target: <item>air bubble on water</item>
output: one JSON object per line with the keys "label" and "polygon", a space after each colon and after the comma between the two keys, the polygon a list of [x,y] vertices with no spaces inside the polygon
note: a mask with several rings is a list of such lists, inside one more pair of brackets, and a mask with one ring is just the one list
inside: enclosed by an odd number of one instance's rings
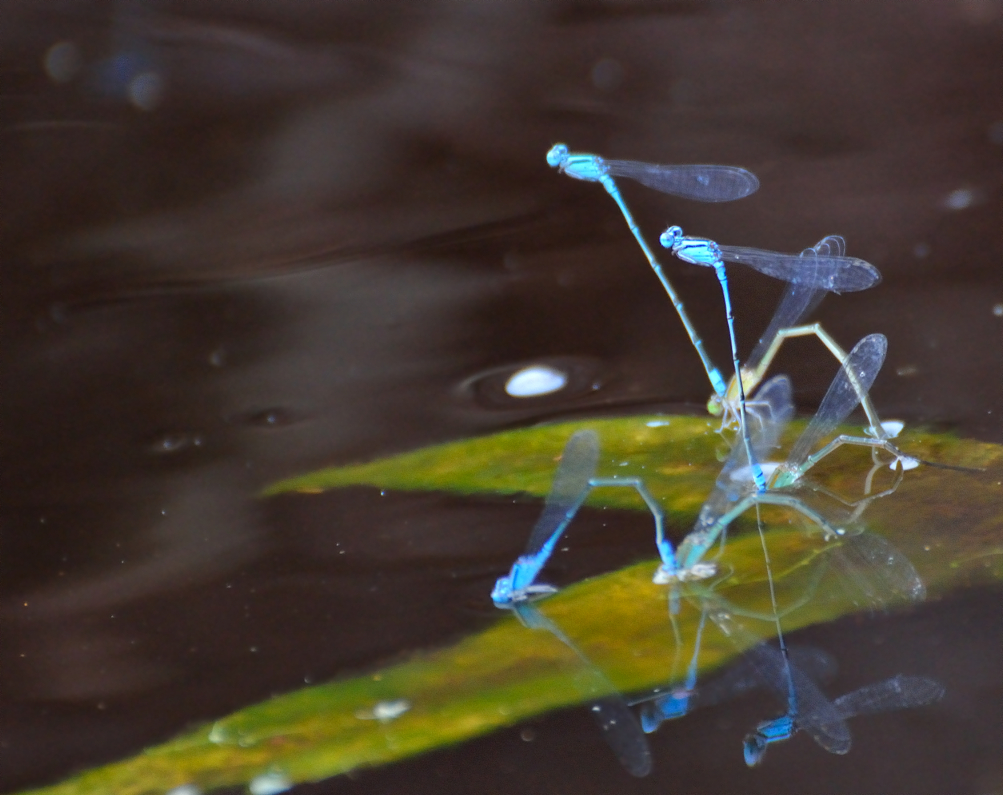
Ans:
{"label": "air bubble on water", "polygon": [[127,88],[127,94],[130,102],[137,108],[144,111],[152,111],[160,104],[164,91],[164,80],[158,72],[148,71],[139,74],[130,81]]}
{"label": "air bubble on water", "polygon": [[1003,317],[1003,303],[998,303],[993,306],[992,311],[993,315],[997,317]]}
{"label": "air bubble on water", "polygon": [[283,773],[275,771],[271,771],[266,773],[258,775],[249,782],[248,789],[250,795],[276,795],[291,789],[294,783],[288,776]]}
{"label": "air bubble on water", "polygon": [[47,50],[43,60],[43,66],[50,79],[57,83],[65,83],[73,79],[80,70],[81,60],[79,49],[73,42],[64,41],[56,43]]}
{"label": "air bubble on water", "polygon": [[395,720],[410,710],[412,706],[411,702],[406,699],[396,699],[392,700],[386,700],[377,702],[370,710],[361,710],[356,713],[356,717],[360,719],[374,719],[382,723],[384,723]]}
{"label": "air bubble on water", "polygon": [[218,723],[214,724],[208,735],[207,739],[212,743],[217,745],[226,744],[233,742],[233,739],[228,730]]}
{"label": "air bubble on water", "polygon": [[509,377],[505,385],[505,391],[508,395],[519,398],[534,397],[551,394],[564,388],[568,382],[567,374],[550,366],[542,365],[533,365],[519,370]]}
{"label": "air bubble on water", "polygon": [[974,191],[968,188],[960,188],[949,193],[942,203],[943,207],[948,210],[959,211],[969,208],[975,201],[976,197]]}

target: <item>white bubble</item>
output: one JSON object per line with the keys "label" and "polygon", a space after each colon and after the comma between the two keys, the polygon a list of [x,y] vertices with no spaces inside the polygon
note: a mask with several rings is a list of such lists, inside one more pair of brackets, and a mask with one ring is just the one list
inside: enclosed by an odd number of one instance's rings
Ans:
{"label": "white bubble", "polygon": [[967,188],[960,188],[950,193],[943,201],[943,205],[946,209],[958,211],[970,207],[974,202],[976,197],[973,191]]}
{"label": "white bubble", "polygon": [[881,421],[881,426],[887,438],[896,438],[901,433],[904,428],[904,424],[902,421],[894,420]]}
{"label": "white bubble", "polygon": [[168,791],[165,795],[202,795],[202,790],[197,786],[193,784],[186,784],[174,788]]}
{"label": "white bubble", "polygon": [[411,709],[411,703],[405,699],[398,699],[390,701],[383,701],[379,702],[374,706],[373,711],[374,718],[381,721],[387,721],[396,719]]}
{"label": "white bubble", "polygon": [[232,743],[232,739],[229,731],[223,726],[216,722],[213,726],[208,735],[208,739],[211,743],[218,744]]}
{"label": "white bubble", "polygon": [[997,317],[1003,317],[1003,303],[998,303],[993,306],[992,311],[993,315]]}
{"label": "white bubble", "polygon": [[72,79],[79,71],[81,64],[81,59],[78,47],[72,42],[64,41],[54,45],[47,50],[43,62],[44,68],[50,79],[57,83],[65,83]]}
{"label": "white bubble", "polygon": [[[901,433],[905,426],[903,422],[898,420],[888,420],[880,422],[882,438],[889,439],[896,438]],[[873,438],[878,438],[879,435],[873,426],[868,426],[863,429],[866,435]]]}
{"label": "white bubble", "polygon": [[248,785],[248,791],[253,795],[277,795],[292,788],[293,782],[285,774],[278,772],[270,772],[260,775],[251,780]]}
{"label": "white bubble", "polygon": [[670,425],[670,420],[666,419],[664,420],[651,420],[646,423],[646,427],[654,428],[657,427],[662,427]]}
{"label": "white bubble", "polygon": [[377,702],[370,710],[361,710],[355,713],[356,718],[364,720],[376,720],[382,723],[388,722],[394,720],[409,711],[412,705],[407,699],[396,699]]}
{"label": "white bubble", "polygon": [[505,392],[512,397],[533,397],[550,394],[562,389],[567,385],[568,379],[566,374],[554,368],[543,365],[533,365],[516,371],[505,383]]}
{"label": "white bubble", "polygon": [[129,82],[127,92],[130,102],[140,110],[152,111],[159,105],[163,95],[164,85],[162,77],[157,72],[147,71],[139,74]]}

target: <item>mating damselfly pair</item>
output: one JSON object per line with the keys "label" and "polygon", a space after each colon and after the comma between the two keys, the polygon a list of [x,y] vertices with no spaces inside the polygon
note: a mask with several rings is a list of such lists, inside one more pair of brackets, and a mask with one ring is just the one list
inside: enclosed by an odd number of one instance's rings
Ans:
{"label": "mating damselfly pair", "polygon": [[[845,239],[831,234],[796,255],[720,244],[710,239],[686,236],[678,225],[671,225],[660,235],[660,244],[686,263],[714,268],[721,287],[732,356],[733,375],[727,382],[713,363],[680,298],[627,207],[615,178],[626,177],[658,191],[696,201],[717,202],[742,199],[759,189],[756,176],[742,168],[717,165],[665,166],[572,153],[561,143],[548,151],[547,163],[575,179],[600,183],[615,201],[639,247],[667,293],[703,365],[714,392],[707,408],[722,416],[720,432],[734,431],[732,449],[693,527],[676,547],[670,538],[663,509],[642,477],[598,476],[601,443],[595,430],[578,430],[568,439],[541,515],[522,554],[491,592],[496,606],[513,610],[526,627],[547,630],[575,653],[583,666],[606,684],[591,709],[620,760],[630,772],[643,776],[652,765],[644,734],[668,718],[681,717],[693,708],[760,685],[777,693],[786,707],[782,716],[759,723],[745,738],[744,755],[749,766],[760,763],[767,746],[805,730],[826,750],[843,754],[851,747],[845,720],[856,715],[928,704],[942,696],[942,688],[928,677],[900,675],[829,700],[806,665],[787,647],[776,598],[763,509],[781,509],[799,516],[807,527],[853,556],[853,577],[865,583],[872,609],[894,600],[923,598],[925,590],[911,563],[891,545],[862,526],[859,518],[869,503],[896,490],[905,472],[922,463],[893,444],[902,423],[881,421],[868,393],[884,362],[888,343],[882,334],[868,334],[847,353],[820,325],[802,322],[827,292],[852,292],[871,288],[881,280],[876,267],[846,254]],[[663,691],[634,699],[642,704],[639,724],[628,705],[565,632],[533,603],[557,590],[538,579],[564,533],[592,490],[613,487],[635,489],[652,515],[659,562],[652,581],[668,586],[667,619],[673,623],[683,603],[700,612],[692,655],[684,678]],[[772,624],[779,648],[755,642],[735,610],[713,587],[725,577],[717,564],[730,527],[743,513],[755,511],[770,595]],[[781,460],[772,462],[786,424],[795,414],[790,381],[785,375],[763,380],[778,350],[786,338],[815,335],[839,361],[839,370],[813,418]],[[740,359],[725,263],[737,263],[789,284],[774,317],[743,366]],[[824,489],[812,481],[811,470],[844,444],[870,448],[872,464],[862,497],[824,510],[811,497]],[[698,654],[708,621],[747,652],[737,670],[706,689],[697,683]],[[861,434],[837,433],[857,406],[862,406],[867,422]],[[871,478],[885,464],[895,473],[891,487],[874,493]]]}

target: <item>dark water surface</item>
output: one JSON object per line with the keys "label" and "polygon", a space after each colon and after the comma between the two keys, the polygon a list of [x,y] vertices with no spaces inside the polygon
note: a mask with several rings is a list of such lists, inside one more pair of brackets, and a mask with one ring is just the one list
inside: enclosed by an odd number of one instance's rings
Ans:
{"label": "dark water surface", "polygon": [[[553,142],[624,159],[741,164],[759,175],[763,188],[748,200],[720,206],[686,204],[627,183],[623,190],[651,240],[669,221],[725,243],[795,252],[834,232],[885,275],[877,289],[827,300],[816,316],[844,345],[877,330],[889,336],[889,357],[872,393],[883,415],[1003,443],[1003,2],[996,0],[709,2],[478,0],[427,2],[121,2],[12,2],[0,9],[0,334],[0,457],[0,790],[15,791],[134,754],[189,727],[281,692],[372,667],[468,635],[497,619],[487,594],[524,544],[537,504],[349,489],[309,500],[256,498],[259,489],[280,477],[566,415],[649,408],[701,411],[709,390],[698,360],[614,205],[599,187],[559,177],[543,160]],[[851,619],[800,633],[839,657],[838,693],[906,669],[940,678],[949,694],[936,709],[856,721],[851,755],[833,758],[802,738],[772,752],[764,770],[746,770],[737,743],[763,713],[764,700],[699,713],[654,735],[655,774],[638,782],[622,773],[582,709],[553,716],[401,764],[296,789],[300,792],[718,792],[1003,793],[1003,622],[998,591],[970,591],[892,619]],[[565,576],[583,576],[651,554],[645,518],[625,515],[613,535],[593,515],[579,532],[580,551]],[[718,286],[708,271],[671,261],[670,274],[720,365],[729,359]],[[563,394],[521,404],[478,384],[477,377],[547,359],[575,373]],[[836,367],[812,342],[799,342],[778,360],[805,412],[816,406]],[[747,350],[768,320],[781,286],[734,268],[739,335]]]}

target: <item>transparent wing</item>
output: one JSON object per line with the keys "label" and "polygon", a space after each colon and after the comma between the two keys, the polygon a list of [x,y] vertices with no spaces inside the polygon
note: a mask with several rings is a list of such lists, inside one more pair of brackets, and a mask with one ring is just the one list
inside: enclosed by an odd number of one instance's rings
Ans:
{"label": "transparent wing", "polygon": [[586,498],[589,490],[589,481],[595,474],[599,456],[599,438],[595,431],[587,429],[575,432],[566,444],[549,493],[546,499],[542,513],[531,533],[525,552],[526,557],[536,555],[552,538],[559,537]]}
{"label": "transparent wing", "polygon": [[589,711],[599,726],[605,740],[614,752],[622,765],[632,775],[643,777],[650,772],[652,765],[650,749],[646,738],[636,718],[610,681],[552,620],[548,618],[533,604],[524,601],[513,608],[522,623],[531,629],[541,629],[549,632],[575,654],[582,664],[579,673],[575,678],[576,686],[585,698],[593,699],[589,706]]}
{"label": "transparent wing", "polygon": [[[848,727],[837,709],[812,680],[792,661],[789,669],[796,699],[793,710],[796,726],[805,731],[823,748],[831,753],[842,754],[849,752],[851,739]],[[787,698],[789,694],[789,682],[782,653],[770,644],[764,642],[749,651],[750,660],[769,687],[781,697]]]}
{"label": "transparent wing", "polygon": [[744,365],[749,369],[755,369],[760,364],[770,345],[780,330],[797,326],[821,301],[825,295],[825,291],[807,284],[791,283],[787,289],[769,325],[757,343]]}
{"label": "transparent wing", "polygon": [[739,167],[715,165],[659,165],[633,161],[603,160],[609,175],[627,177],[658,191],[692,200],[706,202],[721,202],[742,199],[759,189],[759,181],[753,173]]}
{"label": "transparent wing", "polygon": [[[851,738],[848,727],[832,702],[828,700],[815,683],[803,670],[791,662],[789,668],[781,651],[767,642],[760,641],[724,610],[714,610],[710,615],[723,633],[740,644],[749,646],[745,656],[762,681],[788,705],[788,713],[794,717],[796,726],[809,733],[820,746],[832,753],[842,754],[848,752],[851,744]],[[790,698],[793,683],[794,699]]]}
{"label": "transparent wing", "polygon": [[590,712],[598,725],[606,742],[614,752],[623,767],[631,774],[642,778],[650,773],[652,766],[650,748],[641,726],[625,702],[620,697],[609,697],[593,702],[590,706]]}
{"label": "transparent wing", "polygon": [[866,289],[880,282],[880,273],[873,265],[857,258],[841,256],[817,255],[811,258],[811,267],[804,267],[806,259],[799,255],[784,254],[752,248],[721,245],[720,250],[724,261],[744,264],[761,273],[784,281],[808,285],[831,292],[852,292]]}
{"label": "transparent wing", "polygon": [[816,414],[792,449],[786,464],[792,468],[799,467],[805,462],[819,441],[830,434],[853,410],[860,403],[860,396],[849,374],[853,376],[864,393],[869,390],[882,366],[887,350],[887,340],[882,334],[873,334],[864,338],[852,349],[824,397]]}
{"label": "transparent wing", "polygon": [[750,430],[753,452],[759,458],[767,456],[771,450],[778,447],[780,438],[786,425],[794,417],[795,409],[793,402],[791,382],[787,376],[781,375],[770,379],[761,386],[749,401],[754,405],[756,422]]}
{"label": "transparent wing", "polygon": [[[756,667],[749,659],[742,658],[719,676],[700,686],[690,698],[691,709],[719,704],[748,692],[766,686]],[[792,646],[789,650],[791,664],[816,682],[828,682],[836,675],[837,665],[833,657],[823,650],[815,647],[806,647]]]}
{"label": "transparent wing", "polygon": [[925,587],[912,562],[889,542],[877,534],[864,532],[860,534],[843,538],[838,546],[832,547],[833,561],[840,574],[840,580],[846,588],[851,587],[850,596],[856,605],[874,610],[883,608],[887,605],[912,601],[922,601],[927,593]]}
{"label": "transparent wing", "polygon": [[[708,538],[716,535],[715,523],[734,506],[735,502],[756,489],[744,443],[735,443],[717,479],[715,487],[701,509],[693,529],[679,546],[676,555],[678,561],[685,561],[702,556],[708,544],[714,542]],[[790,380],[785,376],[777,376],[765,383],[748,404],[748,414],[751,445],[757,461],[762,462],[776,446],[784,427],[794,413]]]}
{"label": "transparent wing", "polygon": [[841,257],[845,255],[846,247],[845,239],[839,235],[830,235],[825,237],[813,246],[803,251],[802,256],[809,255],[809,252],[821,256],[832,256]]}
{"label": "transparent wing", "polygon": [[[769,325],[750,355],[746,363],[748,369],[756,369],[769,347],[780,330],[799,325],[818,305],[825,295],[826,291],[813,285],[821,278],[815,274],[809,274],[804,281],[791,283],[780,302]],[[804,261],[803,268],[807,271],[813,270],[816,257],[823,256],[842,257],[845,253],[845,240],[839,235],[830,235],[821,240],[813,246],[802,251],[799,257]]]}
{"label": "transparent wing", "polygon": [[866,686],[836,699],[834,705],[839,713],[844,718],[922,706],[938,701],[943,695],[945,691],[941,684],[930,678],[899,675],[882,682]]}
{"label": "transparent wing", "polygon": [[[757,461],[761,461],[778,446],[780,437],[786,425],[795,413],[792,397],[791,381],[785,376],[781,375],[768,380],[747,403],[751,446]],[[749,464],[745,444],[736,443],[724,465],[717,481],[719,487],[729,493],[729,499],[735,499],[736,482],[751,481],[751,474],[747,477],[739,477],[739,473],[745,473]]]}
{"label": "transparent wing", "polygon": [[823,684],[831,682],[838,673],[838,664],[833,656],[821,648],[810,646],[789,646],[789,654],[791,663],[800,669],[816,683]]}

